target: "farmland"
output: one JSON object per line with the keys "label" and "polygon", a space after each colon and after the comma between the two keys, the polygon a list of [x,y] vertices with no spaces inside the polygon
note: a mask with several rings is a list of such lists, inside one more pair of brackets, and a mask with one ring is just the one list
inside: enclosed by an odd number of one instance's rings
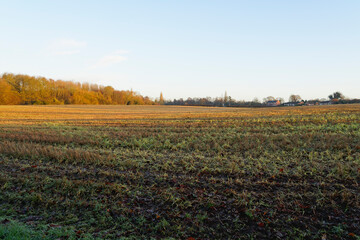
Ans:
{"label": "farmland", "polygon": [[60,239],[76,238],[139,239],[149,238],[204,239],[360,239],[360,105],[319,106],[268,108],[220,108],[145,106],[72,106],[0,106],[0,231],[14,221],[50,237],[56,231],[65,233]]}

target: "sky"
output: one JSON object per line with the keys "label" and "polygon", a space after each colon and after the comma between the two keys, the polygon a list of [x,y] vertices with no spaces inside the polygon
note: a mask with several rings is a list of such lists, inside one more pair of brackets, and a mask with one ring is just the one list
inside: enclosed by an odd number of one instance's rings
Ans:
{"label": "sky", "polygon": [[325,98],[336,90],[351,98],[360,98],[360,0],[201,0],[126,0],[105,0],[39,1],[0,0],[0,73],[8,72],[26,74],[56,79],[95,83],[106,86],[110,85],[119,90],[133,90],[156,99],[162,91],[165,99],[196,97],[221,97],[226,90],[229,96],[238,100],[251,100],[256,97],[260,99],[268,96],[281,97],[287,100],[291,94],[298,94],[304,99]]}

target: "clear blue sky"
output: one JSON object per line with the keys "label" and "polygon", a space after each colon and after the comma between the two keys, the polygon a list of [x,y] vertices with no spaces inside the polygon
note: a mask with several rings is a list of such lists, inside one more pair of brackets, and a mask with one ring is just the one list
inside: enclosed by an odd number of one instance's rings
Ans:
{"label": "clear blue sky", "polygon": [[192,97],[221,96],[225,90],[234,98],[248,100],[270,96],[288,98],[291,93],[298,94],[305,99],[326,97],[334,91],[340,91],[348,97],[360,98],[360,0],[236,0],[232,1],[222,0],[143,0],[113,1],[107,0],[37,1],[0,0],[0,72],[22,73],[59,79],[112,85],[117,89],[132,89],[151,97],[158,97],[161,90],[167,99]]}

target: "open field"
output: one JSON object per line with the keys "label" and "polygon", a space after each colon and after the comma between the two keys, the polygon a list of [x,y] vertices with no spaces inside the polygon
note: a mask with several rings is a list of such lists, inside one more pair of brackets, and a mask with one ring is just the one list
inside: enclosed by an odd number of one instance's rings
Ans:
{"label": "open field", "polygon": [[327,106],[247,109],[151,106],[0,106],[0,239],[6,235],[7,226],[13,227],[7,220],[25,223],[38,236],[51,237],[64,232],[60,239],[75,238],[128,238],[227,239],[360,239],[360,105]]}

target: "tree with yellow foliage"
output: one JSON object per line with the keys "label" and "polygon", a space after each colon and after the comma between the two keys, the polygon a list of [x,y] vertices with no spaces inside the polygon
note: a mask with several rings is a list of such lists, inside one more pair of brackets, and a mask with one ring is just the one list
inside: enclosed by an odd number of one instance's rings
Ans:
{"label": "tree with yellow foliage", "polygon": [[96,84],[82,83],[76,83],[76,82],[47,79],[43,77],[36,77],[25,75],[17,75],[9,73],[5,73],[0,78],[0,104],[125,104],[129,105],[134,104],[140,105],[147,104],[155,104],[152,100],[147,97],[144,97],[132,91],[118,91],[110,86],[104,87]]}

